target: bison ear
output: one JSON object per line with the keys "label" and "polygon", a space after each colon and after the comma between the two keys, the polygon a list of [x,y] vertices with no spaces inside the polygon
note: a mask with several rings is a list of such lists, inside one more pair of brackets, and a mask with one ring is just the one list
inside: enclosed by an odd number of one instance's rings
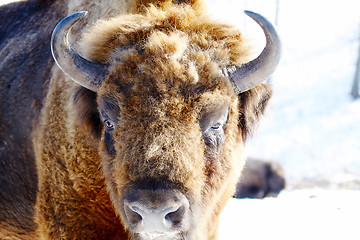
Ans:
{"label": "bison ear", "polygon": [[96,140],[100,139],[101,135],[102,127],[102,122],[98,110],[97,97],[97,93],[80,86],[74,91],[73,98],[73,104],[75,105],[76,113],[76,119],[77,123],[80,127],[82,129],[92,136],[92,138]]}
{"label": "bison ear", "polygon": [[254,88],[243,93],[239,94],[240,112],[239,126],[241,129],[243,140],[245,141],[249,135],[251,135],[256,127],[260,119],[263,115],[265,111],[269,101],[272,95],[272,87],[268,84],[261,84]]}

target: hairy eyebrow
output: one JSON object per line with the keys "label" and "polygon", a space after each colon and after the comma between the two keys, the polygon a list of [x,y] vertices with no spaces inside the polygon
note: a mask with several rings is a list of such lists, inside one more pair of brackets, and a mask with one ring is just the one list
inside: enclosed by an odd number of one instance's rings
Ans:
{"label": "hairy eyebrow", "polygon": [[113,97],[109,96],[103,96],[100,100],[100,104],[99,102],[100,107],[100,111],[102,118],[107,117],[114,121],[118,119],[120,113],[120,109],[116,101]]}

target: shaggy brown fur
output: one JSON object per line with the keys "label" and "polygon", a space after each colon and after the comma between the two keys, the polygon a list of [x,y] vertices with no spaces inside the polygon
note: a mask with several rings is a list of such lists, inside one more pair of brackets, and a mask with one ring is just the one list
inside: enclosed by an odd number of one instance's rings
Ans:
{"label": "shaggy brown fur", "polygon": [[[219,214],[234,190],[244,163],[243,154],[244,141],[258,121],[271,94],[270,88],[263,84],[236,97],[227,78],[220,74],[220,69],[226,66],[243,63],[249,60],[248,47],[240,33],[232,27],[211,20],[203,9],[204,2],[200,0],[178,1],[126,1],[104,0],[102,8],[91,8],[89,19],[79,25],[88,24],[96,19],[112,16],[111,10],[120,13],[132,13],[97,22],[84,36],[79,45],[81,53],[90,60],[110,64],[110,73],[97,93],[84,89],[65,76],[56,66],[53,70],[38,128],[33,133],[39,183],[37,195],[35,220],[38,226],[38,235],[44,239],[134,239],[125,220],[123,200],[129,187],[149,185],[164,188],[175,186],[189,199],[192,213],[196,221],[187,239],[216,239]],[[224,130],[225,141],[215,149],[205,142],[200,126],[201,118],[219,109],[230,110]],[[71,1],[68,7],[70,12],[92,5],[90,1]],[[103,124],[103,120],[111,120],[115,128],[109,131]]]}

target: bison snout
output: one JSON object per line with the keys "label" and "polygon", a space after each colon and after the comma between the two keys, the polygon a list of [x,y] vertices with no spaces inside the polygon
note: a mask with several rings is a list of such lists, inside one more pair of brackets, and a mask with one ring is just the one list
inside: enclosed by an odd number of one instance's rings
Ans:
{"label": "bison snout", "polygon": [[167,190],[162,189],[158,190],[133,190],[124,198],[124,210],[127,221],[133,233],[143,235],[148,237],[151,239],[158,237],[169,237],[188,230],[190,217],[190,209],[188,200],[181,192],[174,190]]}

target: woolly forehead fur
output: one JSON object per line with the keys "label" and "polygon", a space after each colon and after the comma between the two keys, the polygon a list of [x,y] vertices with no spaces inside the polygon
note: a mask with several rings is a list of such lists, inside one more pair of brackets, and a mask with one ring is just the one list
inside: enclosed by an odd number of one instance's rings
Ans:
{"label": "woolly forehead fur", "polygon": [[[204,71],[208,71],[207,75],[218,76],[221,68],[225,66],[246,63],[249,59],[249,49],[239,32],[230,26],[218,23],[210,19],[207,14],[188,5],[178,5],[169,3],[165,10],[150,5],[145,14],[126,14],[109,20],[97,22],[82,38],[81,49],[84,56],[93,61],[110,63],[113,69],[119,68],[118,64],[119,60],[124,68],[124,62],[136,64],[136,69],[141,72],[158,80],[176,78],[186,82],[196,82],[202,78],[198,75],[206,75]],[[210,76],[204,76],[206,82]]]}

